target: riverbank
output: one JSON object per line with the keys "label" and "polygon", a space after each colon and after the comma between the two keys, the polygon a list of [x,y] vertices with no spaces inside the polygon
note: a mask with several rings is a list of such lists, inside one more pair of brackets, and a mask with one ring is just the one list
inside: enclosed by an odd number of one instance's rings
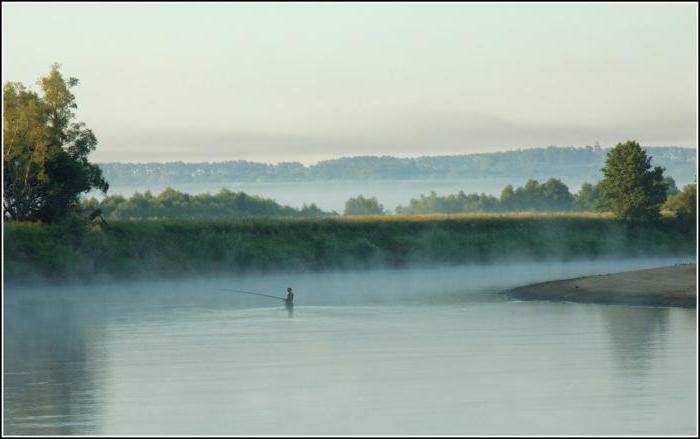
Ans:
{"label": "riverbank", "polygon": [[4,223],[4,283],[33,284],[114,281],[224,274],[353,270],[465,264],[503,264],[515,262],[535,262],[625,258],[690,256],[695,253],[695,229],[670,217],[656,223],[628,223],[603,214],[489,214],[355,217],[313,218],[259,218],[216,220],[144,220],[110,221],[109,226],[94,225],[89,227],[74,224]]}
{"label": "riverbank", "polygon": [[697,301],[697,264],[685,264],[666,267],[587,277],[547,282],[516,288],[507,292],[509,296],[526,300],[545,300],[590,303],[650,306],[669,306],[695,308]]}

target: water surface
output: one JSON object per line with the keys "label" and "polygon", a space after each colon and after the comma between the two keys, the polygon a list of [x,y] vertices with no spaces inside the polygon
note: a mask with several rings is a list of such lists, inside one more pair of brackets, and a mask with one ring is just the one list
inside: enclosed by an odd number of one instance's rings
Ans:
{"label": "water surface", "polygon": [[[6,434],[202,435],[485,434],[696,434],[697,404],[696,310],[510,301],[500,293],[507,287],[544,280],[663,265],[681,260],[629,260],[569,263],[312,274],[165,281],[130,284],[5,291],[4,318],[4,430]],[[287,286],[295,287],[296,305],[291,315],[275,300],[216,291],[228,287],[282,295]]]}

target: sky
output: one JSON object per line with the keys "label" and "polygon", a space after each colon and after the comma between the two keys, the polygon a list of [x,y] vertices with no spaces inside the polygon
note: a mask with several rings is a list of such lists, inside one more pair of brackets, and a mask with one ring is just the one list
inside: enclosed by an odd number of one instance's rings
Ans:
{"label": "sky", "polygon": [[39,4],[2,3],[2,79],[35,86],[38,78],[47,74],[52,63],[60,62],[63,74],[81,79],[74,92],[78,106],[77,117],[93,130],[100,143],[90,159],[97,162],[198,161],[248,160],[269,162],[300,161],[307,164],[342,156],[373,155],[413,156],[475,153],[548,146],[613,145],[632,138],[647,146],[677,146],[697,148],[698,6],[694,3],[585,4],[399,3],[254,3]]}

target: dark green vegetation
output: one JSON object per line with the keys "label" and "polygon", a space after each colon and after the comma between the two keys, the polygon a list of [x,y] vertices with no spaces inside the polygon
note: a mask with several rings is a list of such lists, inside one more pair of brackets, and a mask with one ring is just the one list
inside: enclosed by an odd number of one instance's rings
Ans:
{"label": "dark green vegetation", "polygon": [[521,212],[612,211],[620,218],[636,221],[658,220],[662,206],[686,221],[696,219],[695,184],[686,186],[683,193],[679,193],[673,178],[664,175],[664,168],[657,166],[652,169],[650,157],[634,140],[619,144],[608,153],[608,158],[602,170],[605,177],[596,184],[584,183],[577,194],[571,194],[567,186],[558,179],[552,178],[541,184],[535,180],[529,179],[524,186],[514,189],[510,184],[503,189],[499,198],[485,194],[466,194],[460,191],[457,195],[439,196],[433,191],[429,196],[422,195],[419,199],[411,199],[408,206],[396,208],[398,214],[412,214],[482,212]]}
{"label": "dark green vegetation", "polygon": [[64,218],[78,203],[80,194],[95,188],[106,192],[109,186],[99,167],[88,162],[87,155],[96,148],[97,141],[93,133],[83,123],[74,121],[76,105],[75,98],[70,89],[78,84],[77,78],[65,79],[58,70],[59,66],[54,64],[48,76],[40,79],[41,96],[27,89],[23,84],[14,82],[6,83],[3,89],[3,187],[4,191],[3,214],[17,220],[38,220],[50,223]]}
{"label": "dark green vegetation", "polygon": [[689,222],[697,222],[697,183],[685,185],[682,191],[668,198],[664,204],[664,208],[674,213],[678,219]]}
{"label": "dark green vegetation", "polygon": [[260,217],[293,216],[313,217],[331,214],[320,209],[314,204],[297,209],[279,204],[273,200],[257,196],[253,196],[240,192],[233,192],[223,189],[218,193],[213,195],[208,193],[192,195],[176,191],[168,188],[155,197],[148,191],[142,194],[138,192],[128,199],[120,195],[109,196],[100,201],[92,198],[83,202],[80,207],[86,212],[90,212],[97,208],[101,209],[103,217],[114,220],[169,218],[192,219],[207,219],[242,217]]}
{"label": "dark green vegetation", "polygon": [[367,198],[361,195],[348,199],[345,204],[344,215],[381,215],[386,213],[383,207],[375,197]]}
{"label": "dark green vegetation", "polygon": [[659,217],[661,205],[666,201],[667,187],[664,181],[663,168],[658,166],[652,168],[651,159],[636,141],[628,141],[619,144],[609,152],[605,165],[602,170],[604,177],[599,184],[599,189],[603,204],[620,217],[629,220],[654,220]]}
{"label": "dark green vegetation", "polygon": [[396,217],[392,216],[343,218],[285,219],[114,221],[108,226],[78,227],[74,224],[5,223],[4,271],[6,283],[27,283],[119,280],[158,277],[255,272],[325,270],[468,263],[506,263],[514,261],[559,261],[583,258],[692,255],[695,251],[695,226],[672,218],[664,218],[657,223],[630,223],[608,217],[586,214],[542,215],[466,215],[451,217]]}
{"label": "dark green vegetation", "polygon": [[485,194],[466,194],[460,191],[457,195],[439,196],[434,192],[427,196],[423,195],[419,198],[410,200],[407,207],[400,206],[396,209],[398,214],[458,213],[489,213],[530,211],[537,212],[594,211],[598,200],[597,189],[589,183],[585,183],[579,193],[575,195],[570,193],[568,187],[556,178],[551,178],[543,183],[530,179],[523,186],[514,189],[512,185],[506,186],[501,193],[500,198]]}
{"label": "dark green vegetation", "polygon": [[[191,195],[168,188],[155,197],[149,192],[135,194],[129,198],[118,195],[107,196],[101,201],[91,198],[82,202],[81,207],[86,214],[99,207],[105,217],[112,220],[158,218],[205,219],[243,217],[275,217],[284,216],[299,217],[334,216],[336,212],[325,212],[313,204],[298,209],[281,205],[270,199],[233,192],[223,189],[216,195],[205,194]],[[543,183],[529,179],[524,186],[515,188],[509,185],[502,191],[500,198],[485,194],[467,194],[460,192],[455,195],[439,196],[434,192],[409,201],[408,206],[398,206],[395,213],[405,215],[443,213],[500,213],[529,211],[534,212],[560,212],[571,211],[582,212],[599,210],[600,200],[598,185],[584,183],[578,193],[572,194],[560,180],[552,178]],[[361,195],[347,200],[344,215],[380,215],[389,213],[375,197],[368,198]],[[670,187],[676,188],[672,178],[666,178]]]}
{"label": "dark green vegetation", "polygon": [[[129,198],[118,195],[107,196],[101,202],[94,198],[83,201],[81,208],[88,213],[99,207],[106,218],[116,220],[126,219],[167,218],[195,219],[245,217],[306,216],[329,216],[337,213],[323,211],[314,204],[298,209],[280,205],[273,200],[230,191],[223,189],[216,195],[205,194],[191,195],[168,188],[155,197],[149,192],[135,194]],[[530,179],[524,186],[514,189],[509,185],[502,192],[500,199],[486,194],[466,194],[462,191],[456,195],[440,196],[433,192],[428,196],[423,195],[417,199],[411,199],[407,207],[398,206],[396,214],[471,213],[497,213],[526,211],[541,212],[568,211],[593,211],[599,199],[597,189],[590,184],[584,184],[579,194],[571,195],[567,186],[557,179],[549,179],[544,184]],[[344,215],[380,215],[388,213],[375,197],[365,197],[361,195],[346,200]]]}
{"label": "dark green vegetation", "polygon": [[672,197],[678,194],[680,191],[676,185],[676,184],[675,180],[671,177],[668,176],[664,177],[663,182],[666,187],[666,196],[667,198]]}
{"label": "dark green vegetation", "polygon": [[[598,181],[602,176],[600,172],[610,148],[590,147],[552,147],[490,153],[444,156],[429,156],[414,158],[378,157],[374,156],[350,157],[323,161],[307,167],[298,162],[271,164],[242,161],[191,163],[176,162],[164,163],[101,163],[105,176],[113,185],[144,186],[153,183],[166,184],[204,182],[227,183],[234,181],[295,181],[350,180],[463,179],[506,177],[522,181],[533,179],[545,180],[553,175],[564,180],[579,180]],[[665,147],[645,147],[646,151],[654,157],[654,163],[665,168],[667,173],[680,182],[690,182],[695,174],[696,150],[691,148]]]}
{"label": "dark green vegetation", "polygon": [[[503,189],[499,198],[486,194],[467,194],[460,192],[455,195],[440,196],[433,192],[429,195],[422,195],[418,198],[410,200],[408,206],[400,206],[396,209],[398,214],[464,213],[482,213],[533,212],[582,212],[603,211],[607,209],[602,201],[600,193],[600,184],[583,183],[578,193],[572,194],[566,185],[556,178],[551,178],[543,183],[533,180],[528,180],[523,186],[514,188],[510,184]],[[663,180],[668,189],[669,196],[678,193],[673,178],[668,177]]]}

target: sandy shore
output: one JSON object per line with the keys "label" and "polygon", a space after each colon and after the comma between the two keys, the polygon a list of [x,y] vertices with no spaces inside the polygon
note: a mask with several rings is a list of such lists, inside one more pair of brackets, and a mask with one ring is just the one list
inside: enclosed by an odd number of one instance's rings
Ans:
{"label": "sandy shore", "polygon": [[593,303],[653,306],[673,306],[695,308],[697,300],[697,264],[685,264],[666,267],[594,276],[548,282],[525,286],[508,291],[511,297],[528,300],[549,300]]}

